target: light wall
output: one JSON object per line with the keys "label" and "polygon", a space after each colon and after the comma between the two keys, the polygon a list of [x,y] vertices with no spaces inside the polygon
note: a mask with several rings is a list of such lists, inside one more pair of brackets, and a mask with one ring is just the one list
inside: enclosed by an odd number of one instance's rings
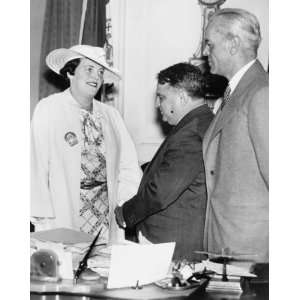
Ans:
{"label": "light wall", "polygon": [[[123,78],[119,87],[120,93],[117,102],[117,107],[121,112],[128,128],[135,142],[138,152],[140,162],[145,162],[151,159],[164,138],[160,126],[156,120],[156,111],[154,105],[154,96],[156,85],[156,75],[160,70],[178,62],[187,61],[197,49],[201,34],[202,10],[197,0],[110,0],[109,7],[109,13],[112,18],[112,29],[115,64],[121,71]],[[260,21],[262,26],[263,43],[259,52],[259,56],[266,68],[268,61],[268,0],[260,0],[243,1],[239,0],[228,0],[223,7],[236,7],[248,9],[256,14]]]}
{"label": "light wall", "polygon": [[[160,125],[156,120],[156,111],[154,105],[154,96],[156,85],[156,74],[162,69],[181,61],[187,61],[197,49],[201,37],[202,11],[197,0],[110,0],[108,7],[108,16],[112,17],[112,29],[115,67],[119,68],[123,76],[123,80],[119,83],[119,94],[116,103],[135,142],[138,152],[140,163],[150,160],[164,138]],[[42,27],[46,0],[31,0],[31,47],[30,52],[31,96],[31,113],[38,100],[39,68],[39,60],[41,48]],[[227,0],[222,7],[237,7],[246,9],[256,14],[260,21],[263,40],[259,50],[259,57],[266,69],[268,64],[268,49],[269,45],[268,32],[269,19],[268,14],[268,0],[253,0],[249,1],[233,0]]]}
{"label": "light wall", "polygon": [[156,85],[156,75],[160,70],[178,62],[187,61],[197,49],[199,41],[198,37],[201,33],[201,9],[196,1],[172,0],[111,0],[112,30],[116,67],[121,69],[123,79],[120,83],[120,95],[118,105],[137,147],[139,158],[141,162],[149,161],[163,140],[164,136],[159,125],[156,120],[156,111],[154,105],[154,96]]}

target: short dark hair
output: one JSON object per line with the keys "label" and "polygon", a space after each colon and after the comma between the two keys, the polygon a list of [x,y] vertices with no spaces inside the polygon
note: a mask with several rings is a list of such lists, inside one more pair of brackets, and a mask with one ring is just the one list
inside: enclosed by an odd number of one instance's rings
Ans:
{"label": "short dark hair", "polygon": [[204,75],[198,67],[193,65],[189,63],[178,63],[167,68],[159,72],[157,76],[158,82],[159,84],[163,84],[167,83],[171,86],[183,89],[187,92],[190,97],[195,98],[205,98],[205,80]]}
{"label": "short dark hair", "polygon": [[77,59],[73,59],[67,62],[64,66],[60,71],[60,74],[67,80],[68,80],[67,73],[71,74],[69,75],[74,75],[75,71],[75,70],[80,63],[81,59],[82,58],[75,58]]}

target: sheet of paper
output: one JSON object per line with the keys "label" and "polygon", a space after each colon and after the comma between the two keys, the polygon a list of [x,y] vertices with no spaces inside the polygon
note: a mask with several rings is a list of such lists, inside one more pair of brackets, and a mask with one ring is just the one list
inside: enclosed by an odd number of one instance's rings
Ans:
{"label": "sheet of paper", "polygon": [[109,273],[107,288],[116,288],[136,286],[137,280],[139,285],[148,284],[162,279],[166,277],[170,266],[175,246],[175,242],[170,243],[154,244],[143,245],[139,244],[129,245],[113,245],[111,253],[111,263]]}
{"label": "sheet of paper", "polygon": [[44,241],[56,242],[66,244],[88,243],[91,243],[94,237],[86,233],[66,228],[58,228],[56,229],[42,231],[31,233],[31,237],[39,240]]}
{"label": "sheet of paper", "polygon": [[[222,274],[223,272],[223,264],[217,263],[212,262],[208,260],[204,261],[202,261],[202,262],[195,265],[195,271],[203,271],[204,267],[205,268],[210,271],[213,271],[218,274]],[[236,266],[227,264],[226,268],[227,274],[227,275],[232,276],[237,276],[252,277],[256,277],[256,275],[249,272],[248,270],[241,267]]]}

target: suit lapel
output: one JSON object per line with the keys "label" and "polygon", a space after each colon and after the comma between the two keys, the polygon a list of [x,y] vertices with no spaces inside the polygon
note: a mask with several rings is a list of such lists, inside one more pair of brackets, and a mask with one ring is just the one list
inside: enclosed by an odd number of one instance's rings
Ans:
{"label": "suit lapel", "polygon": [[224,107],[221,111],[219,110],[207,131],[203,144],[204,153],[206,153],[208,147],[210,143],[218,133],[232,118],[235,114],[239,106],[239,103],[241,99],[241,96],[245,91],[254,78],[263,71],[264,72],[263,68],[259,61],[256,61],[247,71],[243,76],[232,94],[228,103]]}
{"label": "suit lapel", "polygon": [[210,124],[210,125],[207,130],[204,137],[203,142],[203,153],[205,157],[206,151],[211,140],[212,132],[213,132],[217,122],[220,116],[220,111],[218,111],[216,115],[214,117]]}
{"label": "suit lapel", "polygon": [[231,119],[234,115],[236,110],[237,110],[237,105],[238,98],[233,95],[236,93],[233,93],[230,100],[224,107],[221,112],[220,110],[219,112],[219,116],[215,123],[214,129],[212,131],[211,135],[211,139],[213,139],[217,134]]}

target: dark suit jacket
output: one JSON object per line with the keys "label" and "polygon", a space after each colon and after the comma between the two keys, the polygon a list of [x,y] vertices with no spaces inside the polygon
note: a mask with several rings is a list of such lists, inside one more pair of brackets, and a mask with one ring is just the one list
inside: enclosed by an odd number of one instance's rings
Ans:
{"label": "dark suit jacket", "polygon": [[202,151],[202,142],[204,134],[212,119],[213,115],[206,104],[193,110],[189,113],[173,128],[171,132],[165,140],[146,169],[137,194],[123,205],[123,213],[126,224],[129,227],[137,225],[137,229],[141,231],[146,238],[153,243],[158,243],[176,241],[176,246],[173,258],[175,259],[182,258],[193,259],[193,250],[202,250],[203,246],[204,220],[206,205],[206,196],[205,175]]}
{"label": "dark suit jacket", "polygon": [[269,184],[268,117],[268,77],[261,64],[257,60],[243,76],[232,94],[228,103],[224,106],[223,110],[218,112],[206,133],[203,143],[203,151],[205,164],[208,199],[205,232],[205,250],[220,253],[222,248],[229,247],[231,252],[245,254],[257,254],[251,258],[257,261],[268,262],[268,244],[269,196],[268,189]]}

